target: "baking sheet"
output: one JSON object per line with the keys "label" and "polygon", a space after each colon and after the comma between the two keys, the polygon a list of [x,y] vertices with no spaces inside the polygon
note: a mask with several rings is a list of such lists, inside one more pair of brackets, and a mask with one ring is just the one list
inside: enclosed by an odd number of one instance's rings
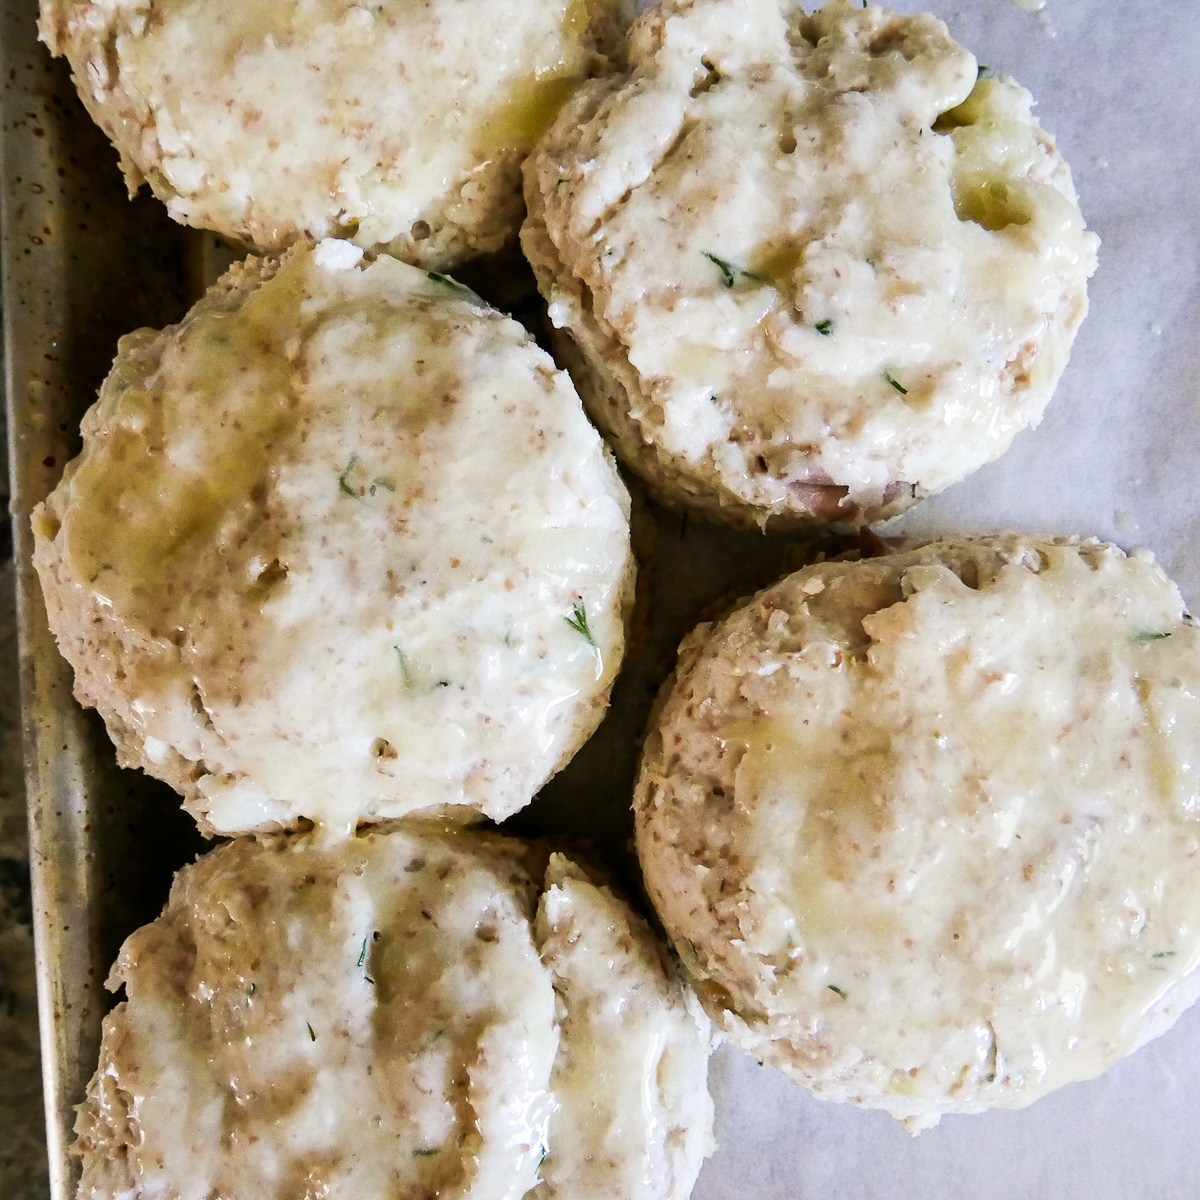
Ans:
{"label": "baking sheet", "polygon": [[[67,1131],[95,1059],[103,1001],[98,988],[122,936],[161,905],[171,870],[197,845],[171,794],[113,767],[103,733],[69,701],[69,674],[52,649],[29,565],[28,511],[52,485],[77,443],[76,424],[110,360],[120,332],[178,318],[206,272],[211,242],[171,227],[153,200],[126,201],[112,154],[75,104],[65,72],[34,43],[32,0],[3,0],[3,278],[15,541],[20,577],[22,663],[52,1175],[56,1200],[73,1193]],[[1103,240],[1091,307],[1066,375],[1040,429],[1022,434],[1005,457],[891,527],[920,535],[1005,529],[1094,534],[1153,549],[1193,605],[1200,605],[1199,510],[1192,477],[1200,459],[1200,290],[1198,286],[1200,114],[1191,65],[1200,59],[1200,7],[1185,0],[1052,0],[1036,15],[1006,0],[957,0],[937,9],[956,35],[986,63],[1025,82],[1072,165],[1086,216]],[[1192,1012],[1170,1033],[1097,1081],[1070,1087],[1023,1112],[952,1119],[914,1140],[882,1115],[819,1103],[728,1047],[713,1062],[720,1148],[701,1175],[696,1200],[1040,1197],[1136,1200],[1200,1197],[1200,1012]],[[674,642],[712,598],[765,579],[799,554],[793,539],[737,534],[651,512],[639,535],[654,555],[645,580],[654,594],[651,626],[618,686],[617,707],[598,740],[537,801],[520,824],[592,835],[614,855],[628,836],[627,794],[633,737]]]}
{"label": "baking sheet", "polygon": [[141,324],[160,324],[182,315],[202,264],[203,242],[180,234],[151,199],[129,204],[117,172],[116,157],[82,111],[62,63],[53,64],[35,39],[36,0],[3,0],[0,10],[0,216],[7,413],[34,920],[51,1191],[54,1200],[74,1197],[75,1164],[66,1152],[76,1105],[96,1064],[101,1017],[109,1001],[100,987],[124,935],[162,907],[172,872],[199,840],[168,793],[138,775],[118,771],[102,728],[70,700],[70,673],[53,648],[31,564],[30,509],[54,484],[78,444],[78,420],[112,360],[117,336]]}

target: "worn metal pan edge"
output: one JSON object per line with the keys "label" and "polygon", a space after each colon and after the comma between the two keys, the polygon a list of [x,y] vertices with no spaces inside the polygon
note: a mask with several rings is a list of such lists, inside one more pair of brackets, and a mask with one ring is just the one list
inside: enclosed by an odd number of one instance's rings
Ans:
{"label": "worn metal pan edge", "polygon": [[75,1114],[97,1059],[102,1017],[109,1004],[102,983],[124,935],[157,912],[173,869],[195,844],[194,828],[156,784],[118,768],[99,722],[72,701],[70,669],[57,653],[31,562],[30,512],[57,482],[64,464],[78,450],[78,421],[111,363],[119,336],[143,324],[160,325],[180,317],[197,284],[197,235],[174,226],[156,203],[145,196],[131,202],[122,187],[114,152],[81,108],[64,62],[53,62],[36,39],[36,0],[3,0],[0,58],[2,137],[0,184],[6,404],[33,894],[36,961],[52,1197],[74,1197],[79,1168],[69,1149]]}

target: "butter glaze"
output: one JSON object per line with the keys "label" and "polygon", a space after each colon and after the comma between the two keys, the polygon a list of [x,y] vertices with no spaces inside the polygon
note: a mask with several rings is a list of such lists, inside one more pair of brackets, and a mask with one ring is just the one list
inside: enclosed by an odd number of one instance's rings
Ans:
{"label": "butter glaze", "polygon": [[340,236],[437,270],[447,269],[468,255],[497,250],[514,236],[520,217],[519,163],[580,81],[602,68],[630,17],[626,0],[533,0],[511,9],[446,0],[307,0],[303,3],[244,0],[232,8],[213,0],[114,0],[46,0],[41,5],[40,35],[54,53],[68,56],[84,104],[116,145],[131,191],[147,181],[178,222],[219,232],[263,253],[277,253],[300,240]]}
{"label": "butter glaze", "polygon": [[862,562],[812,566],[767,590],[717,627],[702,626],[683,646],[676,680],[648,742],[636,799],[638,846],[649,891],[709,1010],[736,1040],[822,1095],[882,1107],[919,1129],[945,1112],[1021,1106],[1070,1081],[1090,1078],[1169,1025],[1196,994],[1200,938],[1200,630],[1183,614],[1179,593],[1152,560],[1094,542],[1042,542],[1012,536],[951,542]]}
{"label": "butter glaze", "polygon": [[468,805],[499,819],[521,807],[600,722],[621,657],[632,582],[627,495],[567,379],[516,325],[452,282],[383,257],[366,266],[353,245],[327,242],[274,261],[235,267],[177,327],[131,334],[83,427],[84,449],[34,518],[36,557],[52,627],[76,674],[76,695],[101,711],[124,759],[175,785],[205,828],[226,833],[291,826],[304,817],[343,835],[359,821],[399,815],[420,806]]}
{"label": "butter glaze", "polygon": [[79,1200],[298,1200],[395,1200],[396,1196],[469,1200],[517,1200],[527,1194],[567,1200],[686,1200],[711,1143],[712,1105],[705,1086],[712,1028],[639,917],[570,862],[511,839],[412,820],[331,845],[310,836],[234,840],[179,873],[163,916],[128,938],[108,983],[128,996],[105,1020],[101,1062],[77,1121],[77,1150],[84,1158]]}
{"label": "butter glaze", "polygon": [[528,217],[521,238],[548,302],[588,407],[627,461],[669,498],[731,521],[872,520],[944,488],[1003,452],[1019,430],[1039,422],[1087,307],[1086,282],[1095,267],[1097,239],[1084,228],[1068,166],[1033,117],[1029,92],[978,65],[936,18],[834,0],[812,16],[781,0],[671,0],[646,12],[633,27],[628,75],[587,83],[525,165]]}

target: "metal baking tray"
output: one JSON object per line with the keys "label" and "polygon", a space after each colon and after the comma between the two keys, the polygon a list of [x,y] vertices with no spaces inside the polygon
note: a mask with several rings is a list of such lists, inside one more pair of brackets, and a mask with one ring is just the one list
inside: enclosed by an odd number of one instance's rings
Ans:
{"label": "metal baking tray", "polygon": [[117,770],[103,727],[71,701],[71,676],[46,627],[39,588],[31,566],[30,509],[47,493],[78,446],[78,421],[110,365],[118,336],[141,324],[160,324],[182,315],[200,263],[196,235],[183,235],[148,198],[129,203],[117,171],[115,155],[77,102],[68,72],[36,42],[36,3],[14,0],[4,6],[0,50],[4,83],[2,186],[4,337],[14,549],[18,580],[18,614],[41,1034],[52,1195],[58,1200],[73,1196],[77,1171],[67,1149],[75,1111],[96,1062],[101,1019],[109,1004],[101,985],[124,935],[160,909],[173,870],[197,839],[174,802],[141,776]]}
{"label": "metal baking tray", "polygon": [[[177,320],[210,277],[221,252],[212,238],[173,225],[155,200],[127,198],[113,152],[77,102],[67,70],[36,42],[36,0],[0,0],[3,147],[0,162],[5,369],[43,1056],[53,1200],[73,1198],[77,1171],[68,1149],[75,1112],[96,1062],[101,1018],[112,1002],[101,985],[124,935],[160,911],[173,870],[204,846],[172,791],[118,768],[100,723],[70,699],[71,679],[47,629],[30,555],[29,514],[78,448],[78,422],[112,360],[120,334]],[[1200,398],[1200,234],[1195,197],[1200,188],[1200,95],[1191,84],[1200,31],[1170,0],[1113,6],[1105,0],[1050,0],[1040,16],[1006,0],[947,0],[933,5],[965,44],[1030,86],[1072,163],[1089,221],[1105,239],[1092,307],[1063,384],[1040,430],[1023,435],[1007,456],[906,518],[899,529],[920,535],[1005,529],[1096,534],[1154,549],[1194,605],[1200,602],[1200,514],[1193,484],[1200,451],[1194,413]],[[1200,1103],[1200,1013],[1192,1012],[1174,1031],[1095,1083],[1069,1088],[1025,1112],[952,1119],[914,1141],[881,1116],[818,1103],[729,1049],[713,1064],[720,1150],[701,1176],[695,1200],[807,1200],[1051,1196],[1059,1200],[1189,1200],[1200,1195],[1200,1147],[1193,1130]],[[629,834],[627,799],[637,733],[678,637],[714,599],[764,581],[807,552],[802,540],[730,533],[644,508],[638,531],[643,593],[654,601],[601,733],[515,824],[594,839],[609,857],[620,857]]]}

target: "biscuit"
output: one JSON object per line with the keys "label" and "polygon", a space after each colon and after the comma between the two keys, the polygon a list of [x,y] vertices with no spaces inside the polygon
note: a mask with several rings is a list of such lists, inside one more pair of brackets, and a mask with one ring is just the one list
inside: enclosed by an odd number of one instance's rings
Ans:
{"label": "biscuit", "polygon": [[177,221],[219,233],[259,253],[278,253],[297,240],[341,236],[432,269],[445,270],[466,257],[498,249],[513,237],[521,219],[520,162],[579,81],[605,67],[629,21],[629,0],[530,0],[515,6],[457,0],[392,0],[362,5],[342,0],[312,0],[300,6],[245,0],[233,6],[212,0],[170,0],[150,6],[142,1],[44,0],[39,31],[52,52],[68,57],[84,104],[116,146],[131,193],[146,181]]}
{"label": "biscuit", "polygon": [[1090,1078],[1171,1025],[1200,988],[1200,799],[1194,766],[1200,756],[1200,631],[1183,613],[1179,592],[1150,558],[1097,542],[1004,537],[940,542],[880,558],[809,566],[764,591],[717,626],[702,625],[685,642],[646,745],[635,801],[638,851],[649,893],[709,1012],[732,1039],[823,1097],[884,1109],[918,1130],[947,1113],[1021,1107],[1067,1082]]}
{"label": "biscuit", "polygon": [[1067,164],[1032,115],[1029,92],[977,64],[938,20],[835,0],[811,17],[789,0],[670,0],[643,14],[631,32],[628,73],[587,83],[564,110],[524,167],[528,211],[521,239],[559,333],[558,349],[591,413],[622,457],[663,499],[736,524],[863,523],[894,514],[1000,456],[1018,431],[1039,422],[1087,307],[1086,281],[1094,269],[1097,239],[1084,228]]}
{"label": "biscuit", "polygon": [[[211,1196],[522,1197],[543,1178],[541,1196],[685,1200],[711,1143],[712,1107],[706,1084],[711,1028],[638,917],[561,856],[553,856],[542,892],[545,857],[514,840],[416,822],[327,845],[309,835],[229,842],[179,873],[163,915],[128,938],[108,983],[128,996],[105,1020],[100,1062],[77,1121],[82,1200],[206,1199]],[[598,1190],[588,1171],[629,1187],[618,1192]],[[599,1073],[580,1074],[581,1057]]]}
{"label": "biscuit", "polygon": [[103,716],[123,762],[170,782],[206,831],[233,833],[290,827],[302,817],[344,829],[425,806],[468,805],[500,820],[525,804],[599,724],[621,659],[632,584],[627,494],[569,382],[520,327],[450,280],[383,257],[368,265],[343,241],[233,268],[176,327],[130,334],[83,425],[84,449],[34,518],[35,555],[52,628],[75,673],[76,696]]}

